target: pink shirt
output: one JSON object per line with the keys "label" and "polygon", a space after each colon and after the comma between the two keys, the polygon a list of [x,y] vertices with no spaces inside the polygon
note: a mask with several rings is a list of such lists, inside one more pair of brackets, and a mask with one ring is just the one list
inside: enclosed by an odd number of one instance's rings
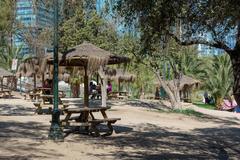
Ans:
{"label": "pink shirt", "polygon": [[222,109],[224,110],[228,110],[236,107],[237,105],[236,101],[234,99],[231,103],[229,100],[225,99],[223,101]]}

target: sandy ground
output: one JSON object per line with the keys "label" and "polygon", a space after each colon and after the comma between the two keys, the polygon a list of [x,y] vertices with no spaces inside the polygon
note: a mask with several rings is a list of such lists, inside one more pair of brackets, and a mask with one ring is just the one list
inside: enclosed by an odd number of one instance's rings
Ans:
{"label": "sandy ground", "polygon": [[81,134],[71,134],[64,138],[64,142],[56,143],[48,140],[48,133],[50,125],[51,115],[38,115],[34,114],[34,107],[30,101],[26,101],[17,96],[12,99],[0,99],[0,160],[45,160],[49,159],[70,160],[113,160],[117,159],[132,160],[137,160],[144,159],[148,160],[171,159],[240,159],[240,138],[239,115],[232,113],[216,111],[211,111],[193,106],[187,106],[207,115],[202,118],[173,113],[160,112],[158,109],[162,107],[159,103],[153,103],[138,101],[126,101],[110,102],[112,107],[107,113],[109,117],[118,117],[122,119],[114,125],[115,132],[112,136],[106,137],[93,137]]}

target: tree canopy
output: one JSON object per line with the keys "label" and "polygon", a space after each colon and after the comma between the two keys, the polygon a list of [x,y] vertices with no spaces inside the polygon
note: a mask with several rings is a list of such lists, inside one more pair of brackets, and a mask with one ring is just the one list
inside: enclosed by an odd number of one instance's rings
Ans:
{"label": "tree canopy", "polygon": [[[151,0],[141,0],[137,1],[117,0],[117,5],[118,13],[126,20],[128,24],[135,23],[141,34],[142,40],[146,43],[151,44],[152,41],[157,42],[167,41],[169,36],[173,37],[178,42],[183,45],[200,44],[204,44],[229,51],[234,48],[230,46],[225,37],[229,35],[237,35],[237,31],[239,26],[239,16],[240,12],[239,7],[240,4],[236,1],[230,0],[220,0],[212,1],[208,0],[204,1],[200,0],[182,0],[178,1],[172,0],[157,0],[159,1]],[[236,37],[237,44],[233,47],[239,46],[239,41],[237,36]],[[177,28],[181,27],[181,35],[179,34]]]}
{"label": "tree canopy", "polygon": [[92,43],[97,45],[102,48],[113,52],[117,42],[117,33],[115,27],[110,23],[101,18],[96,12],[95,10],[89,11],[89,13],[86,13],[84,8],[85,7],[80,5],[76,9],[75,7],[74,15],[67,20],[63,22],[60,28],[61,31],[60,42],[63,48],[63,50],[65,50],[80,44],[84,41],[88,41]]}
{"label": "tree canopy", "polygon": [[240,104],[240,70],[239,66],[240,62],[240,21],[239,17],[240,13],[240,2],[233,0],[214,0],[216,1],[208,0],[181,0],[177,1],[173,0],[134,0],[130,1],[126,0],[116,0],[116,7],[119,15],[122,16],[126,23],[130,25],[134,24],[141,38],[142,50],[147,54],[151,54],[157,44],[160,47],[165,48],[167,43],[173,38],[178,44],[183,45],[203,44],[217,48],[222,49],[229,54],[232,63],[234,79],[233,93],[238,104]]}

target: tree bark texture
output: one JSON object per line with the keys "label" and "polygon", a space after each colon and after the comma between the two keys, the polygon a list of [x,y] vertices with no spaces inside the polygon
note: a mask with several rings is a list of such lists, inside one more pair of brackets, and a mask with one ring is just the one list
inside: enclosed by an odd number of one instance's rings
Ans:
{"label": "tree bark texture", "polygon": [[230,54],[233,70],[234,82],[233,87],[233,91],[234,97],[238,105],[240,105],[240,54],[234,53],[236,54]]}
{"label": "tree bark texture", "polygon": [[98,73],[101,79],[101,95],[102,103],[102,107],[106,107],[107,105],[106,103],[107,99],[107,89],[106,91],[107,85],[107,76],[106,76],[102,66],[101,66],[99,70],[98,69]]}
{"label": "tree bark texture", "polygon": [[107,98],[107,90],[106,92],[107,84],[107,79],[105,78],[103,78],[102,81],[101,93],[102,97],[102,107],[106,107],[108,105],[106,104]]}
{"label": "tree bark texture", "polygon": [[170,87],[166,82],[166,81],[161,78],[160,74],[155,72],[159,81],[161,85],[168,95],[170,99],[171,107],[174,109],[181,109],[182,107],[182,105],[180,99],[179,87],[178,86],[174,86],[174,87],[172,90]]}

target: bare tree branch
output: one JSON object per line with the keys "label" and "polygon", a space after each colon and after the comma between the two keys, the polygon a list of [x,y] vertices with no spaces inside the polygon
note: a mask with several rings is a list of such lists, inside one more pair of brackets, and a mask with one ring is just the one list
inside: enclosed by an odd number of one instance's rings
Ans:
{"label": "bare tree branch", "polygon": [[213,47],[220,49],[222,49],[229,53],[233,50],[224,43],[220,41],[215,40],[214,42],[210,42],[204,39],[200,38],[195,38],[197,39],[192,38],[191,40],[184,40],[184,41],[178,38],[175,34],[168,32],[168,33],[178,44],[186,46],[189,45],[199,44],[203,44],[208,46]]}

